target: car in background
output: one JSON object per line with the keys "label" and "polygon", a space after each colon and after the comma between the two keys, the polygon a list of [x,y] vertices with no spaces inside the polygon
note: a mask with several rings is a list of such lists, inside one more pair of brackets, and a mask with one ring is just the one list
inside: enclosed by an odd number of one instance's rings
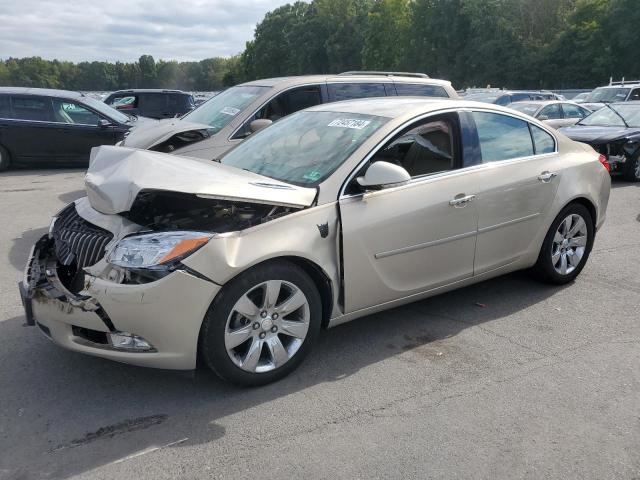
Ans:
{"label": "car in background", "polygon": [[91,148],[100,145],[112,145],[121,140],[134,124],[134,120],[103,103],[84,94],[70,91],[30,88],[8,87],[0,87],[0,170],[6,170],[11,165],[33,165],[37,164],[58,165],[87,165]]}
{"label": "car in background", "polygon": [[583,92],[576,95],[572,98],[570,99],[572,102],[580,104],[585,102],[589,96],[591,92]]}
{"label": "car in background", "polygon": [[560,129],[561,133],[574,140],[591,145],[594,149],[606,157],[612,173],[622,175],[627,181],[640,182],[640,101],[623,102],[607,104],[573,126]]}
{"label": "car in background", "polygon": [[166,120],[156,124],[141,125],[131,131],[121,145],[129,147],[197,157],[211,160],[217,158],[256,131],[290,114],[309,107],[336,101],[369,97],[402,96],[413,96],[451,98],[458,98],[457,93],[448,81],[429,78],[426,74],[397,72],[347,72],[337,75],[318,75],[285,77],[257,80],[232,87],[216,95],[180,119]]}
{"label": "car in background", "polygon": [[560,96],[552,92],[543,90],[537,91],[526,91],[520,90],[516,91],[498,90],[496,91],[491,91],[473,92],[466,95],[464,100],[469,100],[506,106],[514,102],[532,100],[564,100]]}
{"label": "car in background", "polygon": [[602,108],[605,104],[630,101],[636,101],[640,100],[640,80],[628,81],[623,80],[619,82],[612,82],[607,86],[599,87],[593,90],[582,103],[582,105],[594,111]]}
{"label": "car in background", "polygon": [[152,89],[134,89],[132,90],[119,90],[108,95],[104,100],[105,103],[118,110],[124,113],[156,119],[172,118],[177,116],[181,116],[194,109],[196,105],[194,98],[191,94],[176,90]]}
{"label": "car in background", "polygon": [[533,117],[555,128],[574,124],[592,113],[591,111],[574,103],[566,101],[549,100],[545,101],[537,100],[539,101],[523,101],[511,103],[508,107]]}
{"label": "car in background", "polygon": [[572,282],[586,264],[596,233],[605,220],[611,180],[598,153],[528,116],[502,107],[458,100],[398,97],[367,99],[320,105],[292,114],[247,139],[216,162],[121,147],[95,148],[85,180],[87,196],[65,206],[32,249],[20,288],[28,323],[59,345],[77,352],[142,366],[170,369],[195,369],[199,359],[226,380],[243,385],[259,385],[278,380],[294,370],[309,352],[322,329],[531,266],[540,278],[557,285]]}

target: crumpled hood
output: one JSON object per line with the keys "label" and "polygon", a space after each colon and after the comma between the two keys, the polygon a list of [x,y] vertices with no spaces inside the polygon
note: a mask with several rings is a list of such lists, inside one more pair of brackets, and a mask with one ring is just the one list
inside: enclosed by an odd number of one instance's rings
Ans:
{"label": "crumpled hood", "polygon": [[316,189],[296,186],[253,173],[211,161],[115,146],[102,146],[92,148],[89,167],[85,179],[85,187],[90,204],[96,210],[104,214],[115,214],[129,211],[138,194],[143,190],[159,190],[193,194],[203,197],[251,202],[292,207],[309,207],[316,197]]}
{"label": "crumpled hood", "polygon": [[640,129],[636,128],[628,128],[616,126],[609,127],[605,126],[586,126],[576,125],[559,129],[562,133],[573,140],[596,145],[607,143],[615,140],[624,138],[625,136],[640,132]]}
{"label": "crumpled hood", "polygon": [[175,118],[156,121],[146,121],[140,124],[136,124],[130,131],[124,141],[124,146],[131,148],[135,148],[148,149],[168,139],[178,133],[194,130],[210,129],[209,125],[189,122]]}

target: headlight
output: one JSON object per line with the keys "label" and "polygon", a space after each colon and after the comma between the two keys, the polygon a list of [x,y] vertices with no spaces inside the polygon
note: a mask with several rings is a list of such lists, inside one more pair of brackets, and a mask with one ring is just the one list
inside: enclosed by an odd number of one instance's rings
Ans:
{"label": "headlight", "polygon": [[207,243],[214,234],[205,232],[175,231],[177,232],[168,232],[145,234],[125,238],[119,242],[107,257],[107,262],[121,267],[138,269],[147,268],[162,267],[168,263],[179,260],[192,253]]}

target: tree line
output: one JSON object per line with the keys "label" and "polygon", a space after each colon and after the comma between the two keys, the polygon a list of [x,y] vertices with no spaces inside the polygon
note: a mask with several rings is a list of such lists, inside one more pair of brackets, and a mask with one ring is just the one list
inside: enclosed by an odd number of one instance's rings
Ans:
{"label": "tree line", "polygon": [[608,82],[609,77],[640,78],[640,11],[636,0],[314,0],[287,4],[267,13],[241,54],[228,58],[210,58],[197,62],[157,61],[145,54],[136,62],[88,62],[74,63],[35,57],[18,59],[12,58],[0,62],[0,84],[82,90],[113,90],[121,88],[179,88],[187,90],[216,90],[244,81],[266,77],[320,73],[336,73],[349,70],[380,70],[424,72],[433,77],[450,79],[456,88],[487,85],[511,88],[591,88]]}

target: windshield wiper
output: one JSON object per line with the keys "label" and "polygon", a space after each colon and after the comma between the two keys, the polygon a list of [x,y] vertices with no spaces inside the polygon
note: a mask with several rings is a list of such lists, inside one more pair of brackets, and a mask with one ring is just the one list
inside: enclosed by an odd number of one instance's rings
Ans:
{"label": "windshield wiper", "polygon": [[616,110],[608,103],[605,103],[605,106],[612,110],[623,122],[626,128],[629,128],[629,126],[622,115]]}

